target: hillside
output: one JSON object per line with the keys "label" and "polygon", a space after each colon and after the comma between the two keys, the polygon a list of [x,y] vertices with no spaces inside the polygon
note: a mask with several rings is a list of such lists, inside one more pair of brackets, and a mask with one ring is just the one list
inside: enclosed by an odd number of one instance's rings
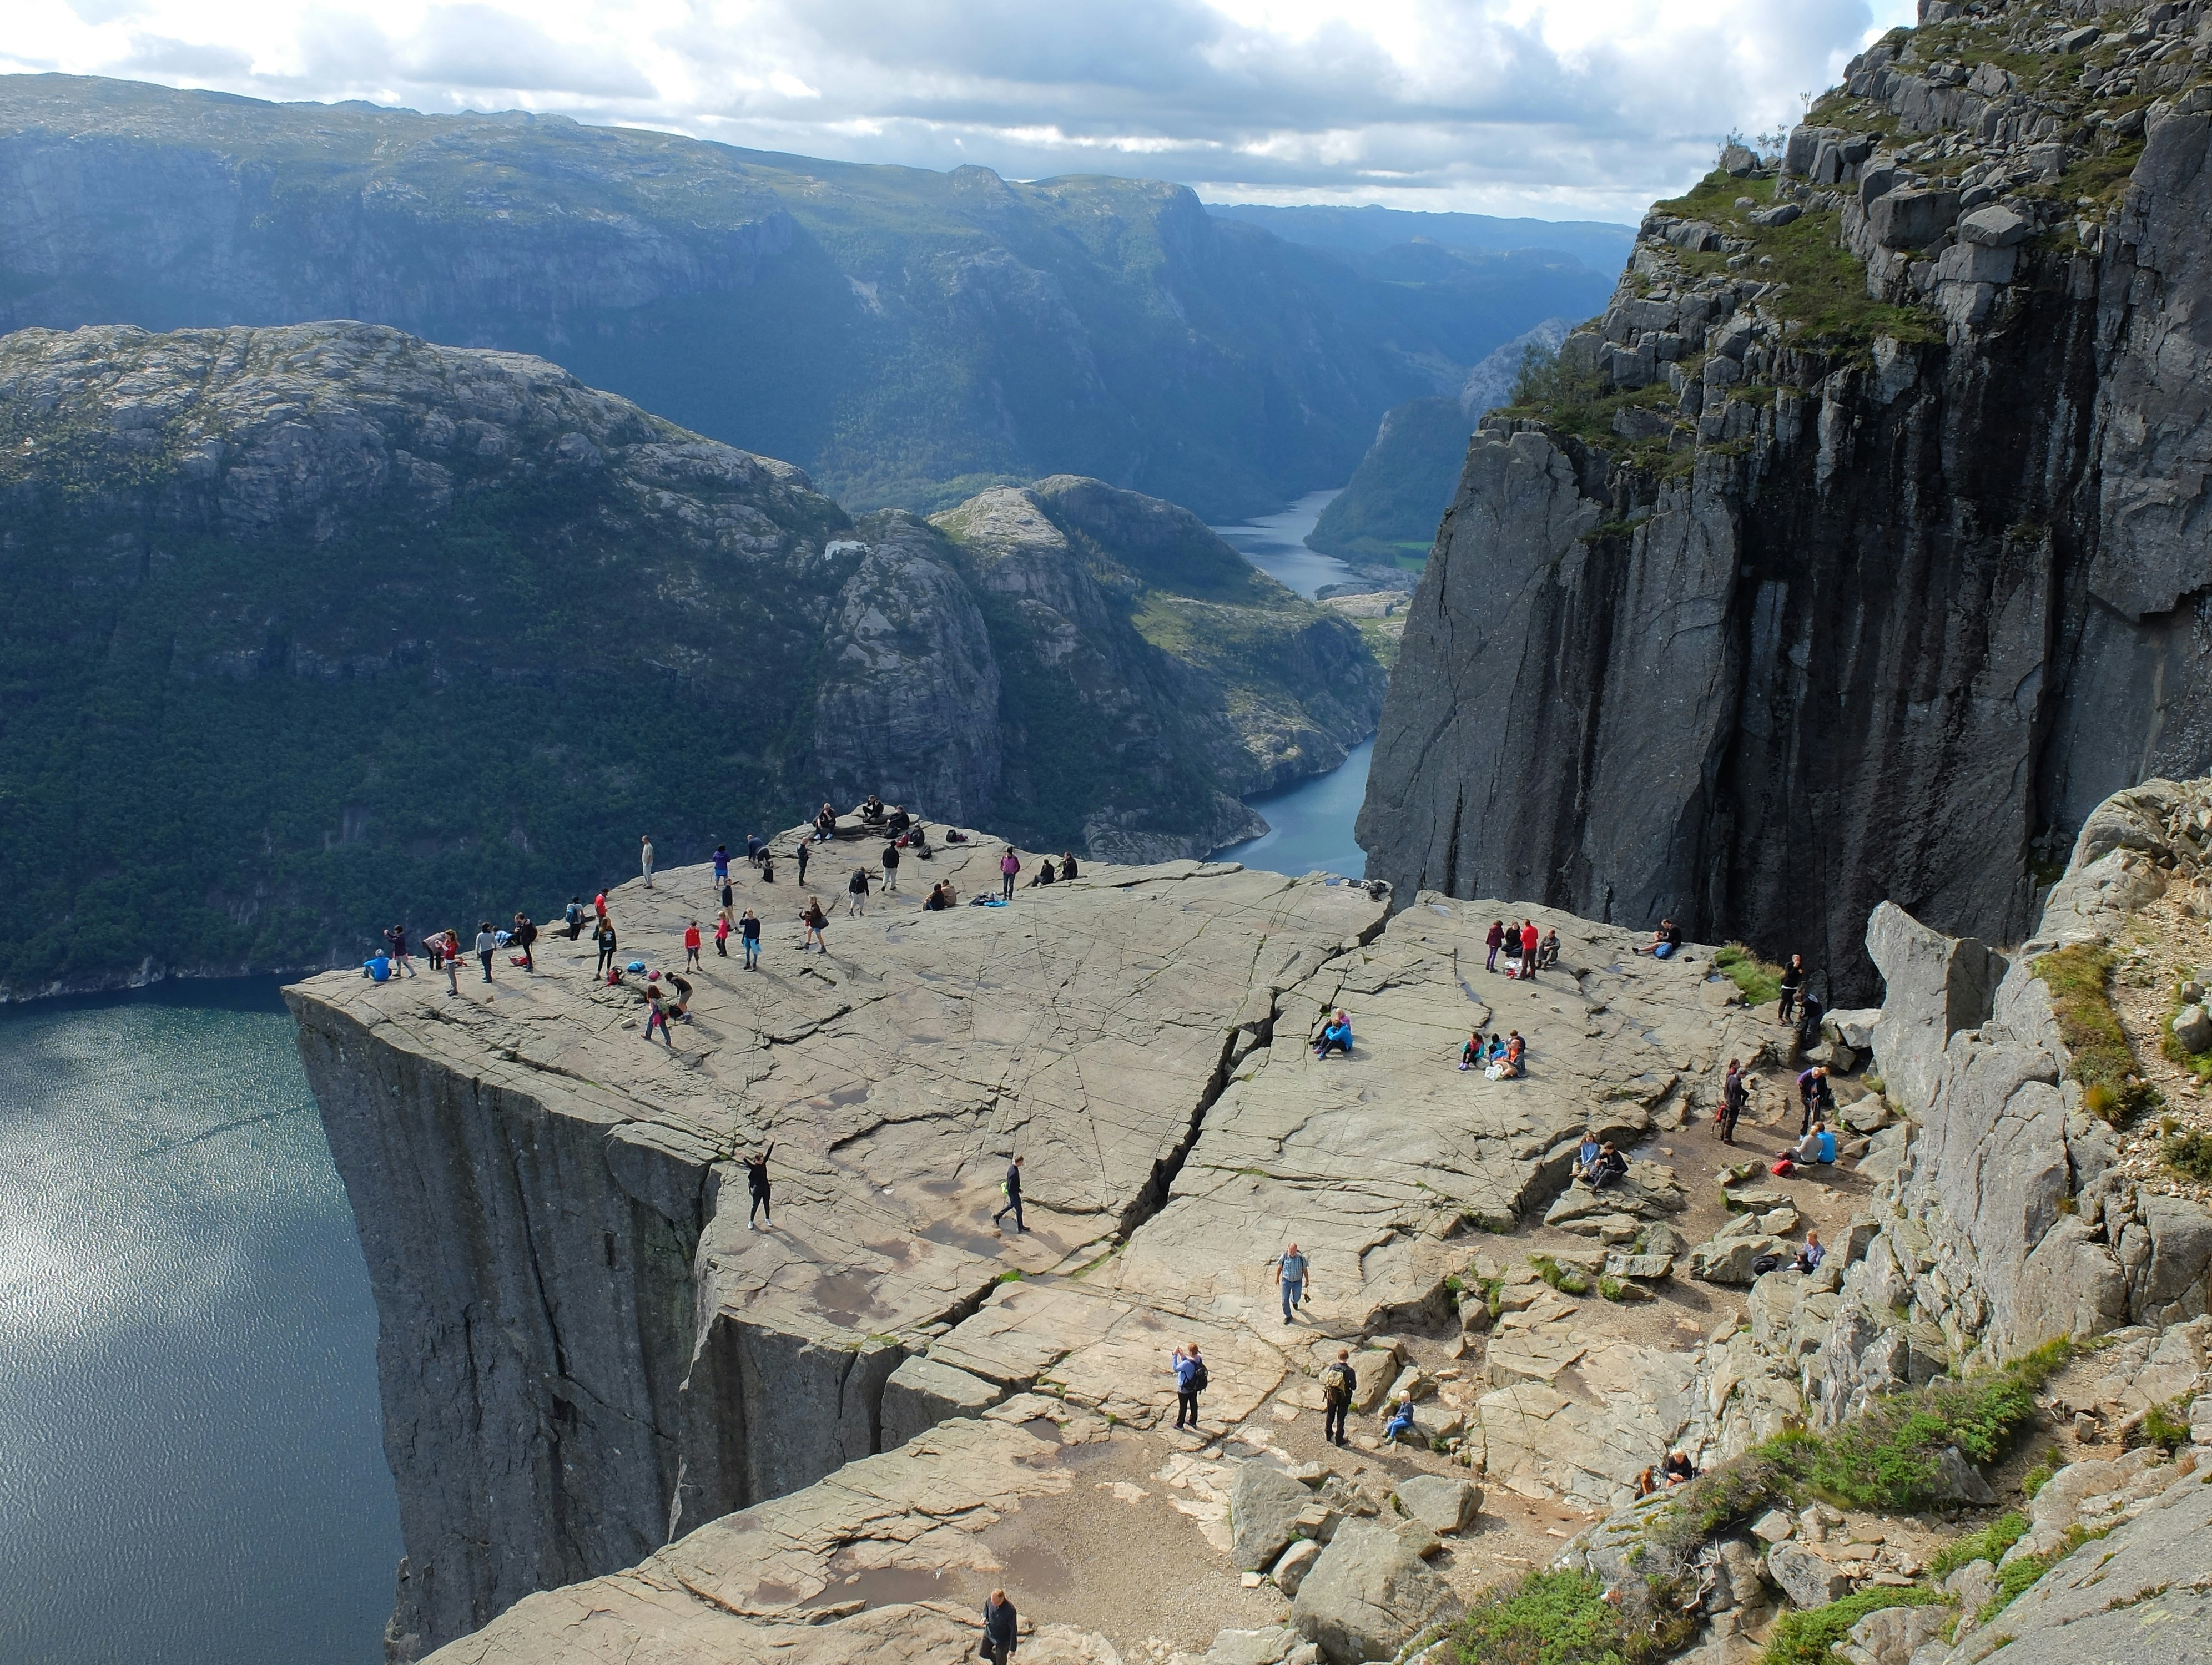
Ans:
{"label": "hillside", "polygon": [[2149,775],[2195,775],[2212,763],[2212,677],[2202,643],[2212,583],[2206,298],[2212,291],[2212,24],[2203,4],[2106,14],[2075,0],[1970,8],[1926,0],[1923,25],[1870,46],[1771,159],[1735,148],[1684,198],[1654,206],[1606,316],[1569,337],[1528,401],[1483,420],[1422,583],[1375,753],[1360,841],[1397,890],[1531,898],[1644,927],[1662,919],[1827,969],[1845,1002],[1874,986],[1859,922],[1886,897],[1947,932],[2017,941],[2058,855],[2099,800]]}
{"label": "hillside", "polygon": [[963,509],[953,538],[899,510],[853,520],[796,468],[706,441],[535,358],[430,346],[395,330],[352,323],[151,334],[121,326],[0,338],[0,874],[24,923],[0,950],[0,994],[15,996],[175,972],[343,964],[394,917],[416,927],[497,917],[632,873],[641,833],[674,860],[874,788],[939,820],[996,822],[1028,842],[1133,858],[1201,853],[1254,828],[1237,796],[1332,766],[1372,727],[1383,678],[1352,626],[1254,573],[1182,509],[1083,479],[989,491]]}
{"label": "hillside", "polygon": [[1182,502],[1222,522],[1344,481],[1386,408],[1455,385],[1468,365],[1544,314],[1549,261],[1447,262],[1434,272],[1365,275],[1346,258],[1209,215],[1188,190],[1157,182],[1085,176],[1014,184],[973,166],[949,173],[834,163],[526,114],[438,116],[357,106],[283,105],[94,78],[0,76],[0,329],[128,322],[154,330],[357,317],[447,343],[533,352],[714,439],[797,462],[848,507],[945,507],[981,486],[1073,471]]}

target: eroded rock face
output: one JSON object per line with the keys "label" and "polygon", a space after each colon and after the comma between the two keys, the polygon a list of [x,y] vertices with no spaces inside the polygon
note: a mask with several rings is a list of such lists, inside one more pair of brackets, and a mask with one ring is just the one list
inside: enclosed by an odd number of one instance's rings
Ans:
{"label": "eroded rock face", "polygon": [[1425,1625],[1455,1612],[1458,1603],[1447,1585],[1393,1531],[1366,1522],[1352,1522],[1340,1529],[1304,1577],[1292,1607],[1291,1625],[1318,1645],[1330,1665],[1359,1665],[1360,1662],[1386,1660]]}

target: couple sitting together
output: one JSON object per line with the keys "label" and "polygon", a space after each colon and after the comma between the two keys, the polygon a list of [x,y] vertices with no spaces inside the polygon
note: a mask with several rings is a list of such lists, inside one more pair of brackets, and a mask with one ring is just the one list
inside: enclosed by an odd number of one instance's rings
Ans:
{"label": "couple sitting together", "polygon": [[1574,1176],[1595,1191],[1619,1182],[1626,1176],[1627,1162],[1612,1141],[1599,1141],[1594,1133],[1587,1130],[1577,1149]]}

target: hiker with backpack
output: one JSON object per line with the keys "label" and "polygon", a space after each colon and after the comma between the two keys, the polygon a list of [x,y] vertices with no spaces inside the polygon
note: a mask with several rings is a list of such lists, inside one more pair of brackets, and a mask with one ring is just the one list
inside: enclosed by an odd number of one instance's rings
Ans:
{"label": "hiker with backpack", "polygon": [[1336,1359],[1325,1367],[1320,1376],[1324,1398],[1324,1440],[1340,1447],[1346,1443],[1346,1422],[1352,1400],[1357,1390],[1357,1377],[1346,1347],[1339,1347]]}
{"label": "hiker with backpack", "polygon": [[1002,1183],[1002,1194],[1006,1200],[1003,1206],[994,1217],[994,1235],[1002,1236],[1001,1223],[1006,1213],[1012,1212],[1015,1217],[1018,1234],[1025,1232],[1022,1194],[1022,1158],[1017,1154],[1011,1160]]}
{"label": "hiker with backpack", "polygon": [[1294,1310],[1302,1303],[1309,1268],[1308,1260],[1293,1241],[1274,1261],[1275,1280],[1280,1288],[1284,1322],[1293,1322]]}
{"label": "hiker with backpack", "polygon": [[1177,1346],[1172,1353],[1172,1367],[1176,1378],[1178,1406],[1176,1429],[1188,1428],[1195,1433],[1199,1425],[1199,1397],[1208,1387],[1208,1375],[1197,1343],[1193,1341],[1188,1347]]}

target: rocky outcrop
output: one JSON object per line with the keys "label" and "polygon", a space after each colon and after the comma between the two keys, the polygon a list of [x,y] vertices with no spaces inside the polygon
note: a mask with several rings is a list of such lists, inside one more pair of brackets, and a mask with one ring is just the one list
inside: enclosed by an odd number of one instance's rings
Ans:
{"label": "rocky outcrop", "polygon": [[[0,874],[51,927],[0,947],[0,994],[11,997],[181,972],[357,963],[383,921],[480,917],[489,898],[532,892],[550,903],[634,870],[641,833],[688,858],[818,805],[878,791],[933,819],[996,822],[1037,844],[1147,857],[1202,853],[1256,827],[1238,796],[1332,767],[1372,728],[1382,675],[1352,624],[1258,574],[1183,509],[1066,477],[1005,492],[1040,532],[1013,556],[889,512],[856,526],[795,467],[703,440],[535,358],[437,347],[386,328],[340,322],[265,330],[17,331],[0,347],[0,552],[18,599],[0,633],[25,693],[0,764],[0,793],[46,805],[73,829],[0,851]],[[99,810],[118,779],[165,807],[159,836]],[[132,883],[91,902],[126,865]]]}
{"label": "rocky outcrop", "polygon": [[1869,49],[1774,163],[1714,174],[1683,200],[1656,208],[1611,307],[1563,343],[1546,397],[1483,422],[1414,605],[1360,823],[1360,841],[1397,890],[1522,896],[1632,926],[1665,916],[1827,969],[1835,1002],[1859,1003],[1876,984],[1861,937],[1870,908],[1890,899],[1946,934],[2016,941],[2033,921],[2033,873],[2110,793],[2156,772],[2193,773],[2212,759],[2207,679],[2186,640],[2208,568],[2202,485],[2212,451],[2191,318],[2212,279],[2212,175],[2203,167],[2212,100],[2196,7],[2177,7],[2069,54],[2072,5],[2016,3],[1967,15],[1951,6]]}

